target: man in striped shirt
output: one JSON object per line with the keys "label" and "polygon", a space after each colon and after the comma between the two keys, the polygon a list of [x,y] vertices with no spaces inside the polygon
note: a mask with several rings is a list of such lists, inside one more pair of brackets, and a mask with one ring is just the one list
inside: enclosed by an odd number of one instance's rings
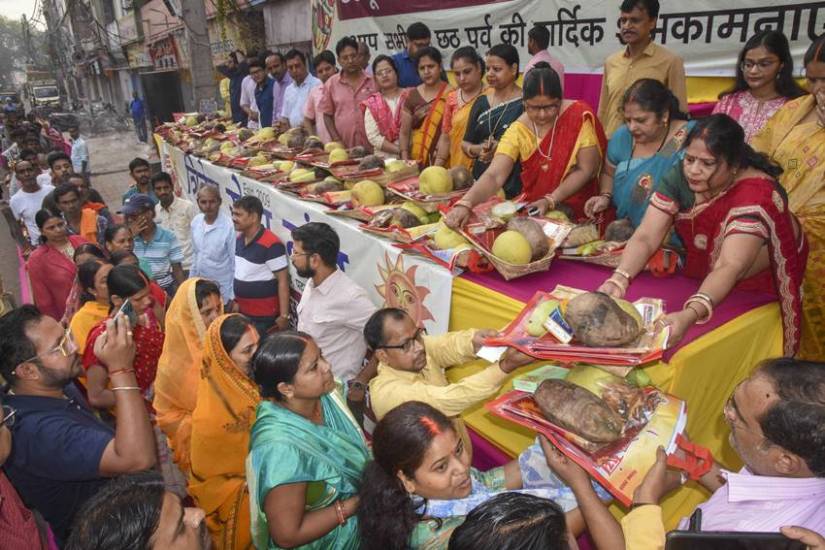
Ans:
{"label": "man in striped shirt", "polygon": [[148,262],[152,269],[154,279],[167,293],[171,298],[174,294],[177,288],[185,279],[181,264],[183,260],[183,252],[178,240],[171,231],[157,225],[154,220],[155,210],[155,202],[147,194],[135,193],[127,199],[121,211],[134,237],[134,252],[137,257]]}
{"label": "man in striped shirt", "polygon": [[253,196],[244,196],[232,205],[232,218],[235,229],[238,233],[235,249],[235,267],[234,290],[237,310],[251,319],[262,337],[273,330],[285,330],[289,324],[289,281],[287,268],[288,264],[285,247],[275,234],[262,226],[263,206],[260,200]]}

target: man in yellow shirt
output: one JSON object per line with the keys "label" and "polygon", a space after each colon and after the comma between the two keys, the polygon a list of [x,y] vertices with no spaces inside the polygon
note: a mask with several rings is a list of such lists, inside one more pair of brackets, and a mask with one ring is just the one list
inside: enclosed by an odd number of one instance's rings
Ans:
{"label": "man in yellow shirt", "polygon": [[620,36],[625,48],[609,56],[605,62],[598,114],[608,137],[624,123],[621,107],[623,97],[627,89],[639,79],[650,78],[658,80],[670,89],[679,100],[681,111],[688,112],[687,96],[684,66],[681,58],[667,49],[652,42],[651,32],[655,29],[659,10],[659,0],[623,0],[620,9]]}
{"label": "man in yellow shirt", "polygon": [[[452,384],[447,381],[444,369],[474,360],[485,339],[496,332],[488,329],[457,331],[438,336],[427,336],[423,328],[419,328],[405,311],[394,308],[386,308],[378,311],[366,322],[364,332],[368,347],[373,350],[378,363],[378,373],[369,383],[371,406],[378,420],[395,407],[409,401],[421,401],[431,405],[449,417],[456,417],[467,408],[495,394],[510,373],[519,367],[531,363],[533,359],[512,349],[506,351],[498,363],[493,363],[481,371]],[[457,421],[456,426],[464,439],[468,441],[463,424]]]}

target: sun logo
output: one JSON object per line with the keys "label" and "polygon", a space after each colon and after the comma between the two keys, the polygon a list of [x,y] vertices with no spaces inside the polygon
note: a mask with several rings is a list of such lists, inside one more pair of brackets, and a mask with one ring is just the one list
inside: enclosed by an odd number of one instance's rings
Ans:
{"label": "sun logo", "polygon": [[403,261],[403,255],[399,254],[395,262],[390,259],[389,254],[385,252],[383,266],[380,262],[377,267],[383,284],[374,286],[384,300],[384,306],[402,309],[409,314],[418,326],[422,326],[425,320],[435,320],[431,313],[424,305],[424,301],[431,291],[425,287],[416,286],[415,278],[417,266],[413,266],[405,271]]}

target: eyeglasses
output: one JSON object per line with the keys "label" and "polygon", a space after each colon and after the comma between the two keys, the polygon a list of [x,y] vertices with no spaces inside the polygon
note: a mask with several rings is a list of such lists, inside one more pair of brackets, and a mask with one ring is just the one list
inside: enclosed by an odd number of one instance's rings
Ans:
{"label": "eyeglasses", "polygon": [[0,420],[0,427],[5,426],[9,428],[13,427],[17,411],[11,407],[5,405],[2,406],[3,416]]}
{"label": "eyeglasses", "polygon": [[745,72],[758,68],[760,72],[765,71],[769,69],[780,61],[777,59],[775,60],[762,60],[758,62],[755,62],[748,60],[743,61],[740,65],[740,68]]}
{"label": "eyeglasses", "polygon": [[723,408],[723,417],[724,419],[732,429],[747,432],[757,437],[761,438],[760,445],[765,442],[771,443],[769,439],[762,434],[746,426],[734,403],[733,394],[730,395]]}
{"label": "eyeglasses", "polygon": [[534,112],[545,111],[549,113],[556,111],[560,108],[559,104],[532,105],[525,103],[524,105],[525,109],[529,112]]}
{"label": "eyeglasses", "polygon": [[418,329],[414,335],[400,344],[394,345],[385,345],[379,346],[379,348],[388,349],[399,349],[406,353],[410,352],[413,348],[414,343],[417,342],[421,343],[423,346],[423,336],[426,335],[426,329],[422,327]]}
{"label": "eyeglasses", "polygon": [[15,369],[24,363],[31,362],[53,353],[58,352],[64,357],[68,357],[72,354],[76,352],[78,348],[71,333],[71,328],[66,328],[62,338],[55,347],[47,351],[29,358],[19,363]]}

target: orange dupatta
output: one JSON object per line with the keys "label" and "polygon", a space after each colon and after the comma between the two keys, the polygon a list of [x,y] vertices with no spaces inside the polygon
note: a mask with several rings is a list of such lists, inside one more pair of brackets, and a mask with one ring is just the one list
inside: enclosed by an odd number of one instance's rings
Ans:
{"label": "orange dupatta", "polygon": [[436,96],[429,104],[430,106],[427,115],[419,127],[412,132],[411,141],[411,158],[423,166],[428,166],[432,163],[431,158],[434,154],[441,132],[442,120],[446,104],[446,92],[450,89],[448,83],[444,83]]}
{"label": "orange dupatta", "polygon": [[83,208],[81,213],[80,228],[80,235],[91,243],[99,243],[97,223],[98,213],[94,210],[90,208]]}
{"label": "orange dupatta", "polygon": [[184,474],[188,473],[190,460],[191,416],[197,401],[197,385],[202,362],[203,340],[205,328],[198,306],[195,291],[196,284],[199,278],[191,278],[183,282],[170,303],[165,317],[166,327],[166,335],[154,385],[154,398],[153,405],[157,414],[157,424],[169,439],[170,446],[174,453],[174,461]]}
{"label": "orange dupatta", "polygon": [[222,345],[220,334],[222,323],[233,315],[224,315],[213,322],[207,331],[204,344],[203,365],[198,383],[197,402],[191,421],[191,469],[189,477],[189,492],[207,515],[206,522],[216,548],[226,550],[252,548],[249,496],[246,483],[245,462],[249,447],[250,431],[256,417],[256,410],[260,397],[257,387],[249,377],[238,368]]}

